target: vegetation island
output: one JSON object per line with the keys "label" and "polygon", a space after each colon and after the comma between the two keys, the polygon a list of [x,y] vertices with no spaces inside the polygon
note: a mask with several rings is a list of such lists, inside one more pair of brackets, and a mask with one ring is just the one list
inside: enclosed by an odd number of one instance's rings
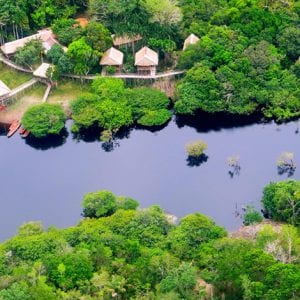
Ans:
{"label": "vegetation island", "polygon": [[[0,123],[11,124],[11,135],[22,125],[20,132],[24,137],[30,135],[38,139],[61,133],[68,118],[72,119],[71,131],[76,135],[93,128],[98,130],[101,141],[109,143],[122,128],[136,125],[146,128],[158,128],[168,123],[174,115],[191,117],[203,112],[213,115],[247,116],[258,115],[262,118],[282,122],[300,117],[300,1],[222,0],[0,0]],[[171,300],[188,299],[277,300],[300,299],[300,180],[290,180],[269,183],[264,189],[261,199],[262,213],[251,206],[245,206],[243,214],[244,225],[240,230],[230,233],[202,213],[194,213],[177,220],[175,216],[168,215],[158,206],[140,209],[137,200],[124,196],[117,196],[106,189],[86,194],[82,201],[83,219],[75,226],[63,229],[52,227],[44,229],[41,222],[28,222],[19,227],[17,235],[0,244],[0,300],[81,300],[102,299]],[[196,140],[185,145],[191,163],[199,166],[207,158],[205,151],[210,147],[204,140]],[[277,163],[280,171],[294,173],[296,166],[293,153],[283,152]],[[239,155],[227,158],[232,174],[239,172]]]}

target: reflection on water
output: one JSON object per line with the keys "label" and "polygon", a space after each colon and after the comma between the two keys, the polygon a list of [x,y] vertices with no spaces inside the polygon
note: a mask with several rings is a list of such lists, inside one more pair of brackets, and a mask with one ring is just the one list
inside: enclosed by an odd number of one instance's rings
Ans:
{"label": "reflection on water", "polygon": [[[117,194],[130,196],[140,201],[142,207],[157,204],[161,205],[166,211],[179,217],[198,211],[211,216],[218,223],[230,229],[237,228],[241,223],[238,211],[247,204],[259,205],[263,187],[270,182],[290,178],[300,179],[299,167],[292,175],[286,172],[278,174],[276,162],[277,156],[285,150],[295,153],[296,164],[300,162],[300,150],[299,122],[295,121],[279,125],[261,122],[259,117],[236,118],[224,115],[209,116],[204,114],[200,114],[192,118],[176,117],[165,127],[148,130],[140,126],[121,130],[108,145],[99,141],[100,131],[96,127],[89,131],[84,131],[77,135],[70,133],[71,122],[67,121],[67,129],[58,137],[53,137],[42,140],[31,138],[24,140],[17,134],[9,139],[5,135],[5,130],[0,128],[0,173],[2,209],[0,211],[0,239],[6,238],[14,234],[21,223],[31,220],[41,220],[45,225],[68,226],[79,222],[81,210],[80,203],[86,192],[107,188]],[[208,145],[207,156],[195,161],[190,159],[186,155],[184,147],[185,143],[202,138]],[[240,157],[242,169],[236,170],[229,167],[226,159],[234,153]]]}

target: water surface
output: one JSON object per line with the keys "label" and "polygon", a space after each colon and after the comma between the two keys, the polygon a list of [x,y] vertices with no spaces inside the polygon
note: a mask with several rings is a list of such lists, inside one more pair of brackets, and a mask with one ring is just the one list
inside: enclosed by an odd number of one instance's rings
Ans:
{"label": "water surface", "polygon": [[[67,131],[64,137],[48,140],[41,143],[31,139],[26,141],[20,138],[18,134],[9,139],[4,135],[0,135],[0,181],[1,185],[0,236],[2,240],[15,234],[18,226],[24,222],[32,220],[41,220],[45,226],[54,225],[60,227],[74,225],[80,220],[81,208],[80,204],[85,193],[102,189],[108,189],[119,195],[125,195],[138,199],[143,208],[157,203],[168,212],[181,217],[192,212],[201,212],[211,217],[218,223],[231,230],[237,228],[241,223],[241,219],[235,215],[245,205],[251,203],[259,207],[263,187],[270,182],[288,178],[287,174],[279,175],[277,171],[276,160],[280,153],[284,151],[294,152],[299,166],[291,178],[300,179],[300,145],[299,120],[278,126],[272,122],[265,124],[254,124],[247,120],[236,122],[228,118],[197,116],[197,123],[189,118],[188,122],[184,119],[173,120],[162,129],[155,131],[144,130],[135,128],[122,134],[115,142],[112,149],[103,147],[102,143],[98,141],[98,133],[94,136],[87,136],[82,140],[78,140]],[[207,160],[194,167],[187,159],[184,146],[188,141],[202,139],[208,143]],[[241,170],[239,175],[230,176],[226,158],[236,154],[240,156]]]}

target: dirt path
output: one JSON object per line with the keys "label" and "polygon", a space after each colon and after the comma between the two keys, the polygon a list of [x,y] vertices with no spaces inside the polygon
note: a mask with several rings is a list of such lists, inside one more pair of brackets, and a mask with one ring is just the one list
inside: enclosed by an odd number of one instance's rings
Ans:
{"label": "dirt path", "polygon": [[21,120],[22,116],[27,109],[28,108],[33,105],[36,104],[42,103],[42,100],[44,92],[46,87],[43,85],[37,85],[16,100],[12,105],[8,106],[5,110],[0,112],[0,123],[6,124],[10,124],[13,120]]}

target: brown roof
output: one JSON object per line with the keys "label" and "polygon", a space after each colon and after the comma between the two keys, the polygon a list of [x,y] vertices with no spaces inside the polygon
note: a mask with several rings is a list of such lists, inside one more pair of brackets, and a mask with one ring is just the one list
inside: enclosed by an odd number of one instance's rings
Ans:
{"label": "brown roof", "polygon": [[3,96],[7,95],[10,91],[9,87],[2,81],[0,79],[0,97]]}
{"label": "brown roof", "polygon": [[100,65],[113,65],[111,66],[121,65],[123,64],[123,60],[124,54],[120,51],[112,47],[106,51],[103,55],[100,62]]}
{"label": "brown roof", "polygon": [[54,37],[54,35],[50,29],[43,29],[45,30],[41,30],[36,34],[20,39],[10,42],[6,43],[2,46],[1,47],[2,52],[7,55],[10,55],[15,53],[18,48],[22,47],[28,42],[31,40],[37,39],[41,39],[45,50],[49,50],[51,47],[49,49],[49,45],[53,45],[56,41]]}
{"label": "brown roof", "polygon": [[200,40],[199,37],[198,37],[194,34],[190,34],[186,39],[184,43],[183,51],[184,50],[186,49],[188,45],[195,44]]}
{"label": "brown roof", "polygon": [[42,63],[33,73],[34,76],[42,78],[47,78],[47,71],[50,66],[50,64],[46,63]]}
{"label": "brown roof", "polygon": [[142,39],[142,36],[138,34],[137,35],[131,36],[126,35],[120,36],[112,35],[113,43],[114,46],[120,46],[126,44],[127,44],[138,41]]}
{"label": "brown roof", "polygon": [[147,47],[144,47],[138,51],[135,55],[135,65],[138,66],[157,66],[158,64],[158,53],[154,51]]}

